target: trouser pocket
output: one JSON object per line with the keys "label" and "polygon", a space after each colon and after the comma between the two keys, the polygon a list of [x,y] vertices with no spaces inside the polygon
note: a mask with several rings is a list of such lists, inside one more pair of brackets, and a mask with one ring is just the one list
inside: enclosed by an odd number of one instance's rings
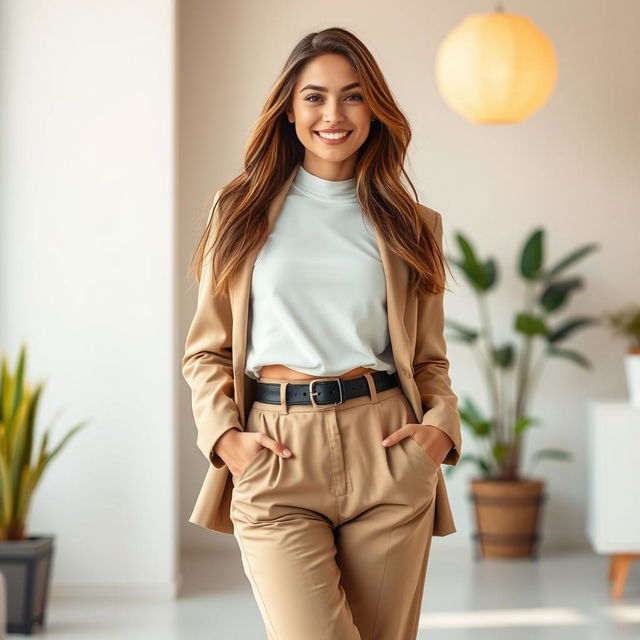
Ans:
{"label": "trouser pocket", "polygon": [[[234,475],[232,473],[232,481],[234,486],[247,477],[266,455],[268,453],[275,455],[271,449],[263,446],[258,450],[250,460],[244,470],[240,474]],[[257,433],[260,429],[260,425],[257,424],[256,415],[256,411],[252,408],[251,408],[247,417],[245,432],[250,433]]]}
{"label": "trouser pocket", "polygon": [[426,450],[411,436],[405,439],[408,441],[410,446],[411,450],[415,452],[414,455],[424,462],[428,466],[435,472],[439,466],[436,463]]}

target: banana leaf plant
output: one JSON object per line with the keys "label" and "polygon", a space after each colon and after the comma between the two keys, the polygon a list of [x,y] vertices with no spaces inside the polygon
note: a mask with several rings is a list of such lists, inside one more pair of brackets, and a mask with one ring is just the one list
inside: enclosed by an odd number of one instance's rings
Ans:
{"label": "banana leaf plant", "polygon": [[[567,308],[572,295],[583,286],[582,277],[565,275],[566,270],[599,246],[592,243],[580,247],[550,267],[545,267],[544,229],[538,228],[525,240],[516,269],[524,288],[521,308],[515,311],[512,325],[513,339],[499,339],[494,335],[487,296],[496,288],[499,278],[498,267],[493,257],[482,261],[469,241],[461,232],[455,235],[461,253],[460,257],[447,257],[447,261],[459,269],[474,293],[478,304],[480,327],[447,319],[445,324],[452,331],[446,338],[469,345],[475,355],[485,383],[489,404],[489,411],[485,414],[469,396],[463,395],[459,404],[461,422],[481,445],[477,454],[462,454],[459,463],[475,464],[482,479],[517,480],[522,478],[521,459],[524,436],[531,427],[540,424],[540,419],[534,416],[531,407],[534,388],[540,378],[545,363],[551,358],[564,360],[586,369],[592,368],[591,362],[582,354],[564,344],[572,335],[590,325],[601,323],[597,317],[578,315],[559,321],[553,317]],[[572,455],[568,452],[554,447],[536,450],[532,457],[532,466],[542,459],[569,460]],[[454,467],[448,466],[445,473],[452,474]]]}
{"label": "banana leaf plant", "polygon": [[87,421],[82,421],[69,430],[54,448],[49,449],[49,428],[43,433],[34,459],[34,432],[36,417],[43,386],[39,383],[34,389],[25,376],[26,349],[24,343],[20,349],[17,365],[14,372],[10,372],[6,355],[2,356],[0,387],[0,540],[26,540],[26,521],[33,494],[45,468],[60,452],[72,436],[85,425]]}

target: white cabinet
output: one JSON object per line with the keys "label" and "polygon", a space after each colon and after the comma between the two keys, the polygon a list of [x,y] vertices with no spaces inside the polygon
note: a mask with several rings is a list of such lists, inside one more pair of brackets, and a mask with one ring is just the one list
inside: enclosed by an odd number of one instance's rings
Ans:
{"label": "white cabinet", "polygon": [[640,407],[621,400],[591,399],[587,407],[587,535],[596,552],[607,554],[640,552]]}
{"label": "white cabinet", "polygon": [[614,600],[622,598],[631,563],[640,559],[640,510],[637,505],[640,494],[640,407],[624,401],[602,400],[593,399],[588,404],[587,421],[587,535],[596,553],[611,554],[607,578],[611,583],[611,594]]}

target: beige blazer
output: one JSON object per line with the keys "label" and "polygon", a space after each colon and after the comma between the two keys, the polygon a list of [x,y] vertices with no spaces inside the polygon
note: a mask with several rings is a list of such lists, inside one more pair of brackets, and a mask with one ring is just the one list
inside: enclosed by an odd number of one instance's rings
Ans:
{"label": "beige blazer", "polygon": [[[231,427],[242,429],[254,398],[256,381],[245,374],[245,359],[247,344],[247,324],[253,266],[258,248],[244,262],[231,287],[229,295],[213,296],[210,288],[211,260],[205,260],[199,287],[197,307],[187,335],[181,373],[192,390],[192,407],[197,430],[197,445],[210,463],[189,521],[214,531],[234,533],[229,513],[233,486],[231,473],[220,457],[211,451],[217,439]],[[408,266],[393,253],[376,230],[376,235],[386,280],[388,324],[394,359],[402,388],[422,424],[434,425],[449,435],[456,446],[447,453],[444,464],[457,464],[461,451],[461,429],[456,397],[451,388],[444,336],[443,295],[417,297],[408,295]],[[435,501],[435,518],[433,535],[444,536],[456,531],[442,471],[439,467]],[[271,230],[299,166],[298,163],[268,208],[269,231]],[[442,248],[442,218],[438,212],[421,205],[421,209]],[[219,195],[219,190],[214,196],[214,205]]]}

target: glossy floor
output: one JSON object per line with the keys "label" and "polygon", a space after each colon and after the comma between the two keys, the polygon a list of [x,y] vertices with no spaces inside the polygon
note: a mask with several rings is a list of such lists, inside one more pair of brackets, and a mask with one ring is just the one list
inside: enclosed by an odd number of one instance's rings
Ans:
{"label": "glossy floor", "polygon": [[[469,551],[446,548],[445,539],[434,541],[423,604],[419,640],[620,640],[640,637],[640,562],[631,568],[624,598],[615,605],[610,599],[606,577],[607,559],[587,551],[542,551],[539,561],[475,561]],[[182,597],[173,603],[130,598],[51,598],[47,631],[38,637],[65,640],[203,640],[207,639],[260,640],[266,638],[260,616],[241,568],[239,554],[222,553],[209,555],[190,555],[184,558],[184,587]]]}

